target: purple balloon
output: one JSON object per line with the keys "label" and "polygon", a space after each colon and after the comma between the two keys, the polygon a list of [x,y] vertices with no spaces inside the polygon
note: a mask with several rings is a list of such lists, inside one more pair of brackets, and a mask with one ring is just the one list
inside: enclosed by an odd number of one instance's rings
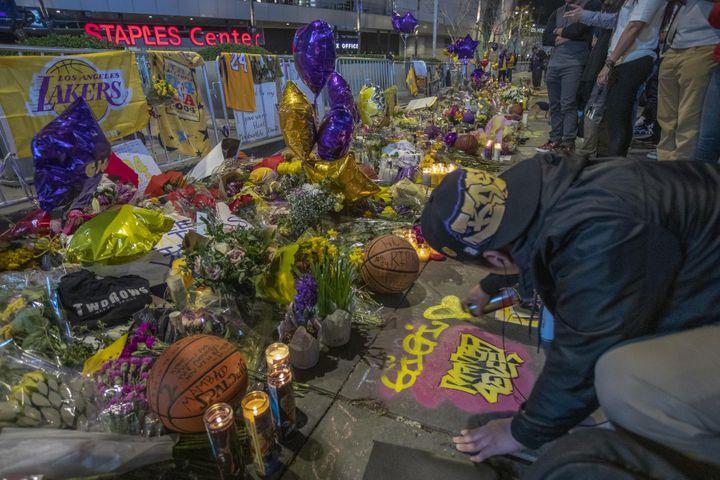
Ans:
{"label": "purple balloon", "polygon": [[444,136],[443,141],[448,147],[452,147],[457,139],[458,135],[456,132],[449,132]]}
{"label": "purple balloon", "polygon": [[330,110],[323,120],[319,127],[317,137],[318,155],[323,160],[338,160],[346,155],[350,147],[354,125],[352,112],[343,107],[337,107]]}
{"label": "purple balloon", "polygon": [[403,17],[397,13],[393,12],[391,21],[394,29],[399,32],[405,34],[410,34],[415,33],[416,28],[418,24],[418,20],[414,17],[412,13],[408,11]]}
{"label": "purple balloon", "polygon": [[297,72],[307,86],[317,95],[321,91],[335,67],[336,54],[334,37],[332,28],[325,21],[316,20],[298,29],[295,34],[293,44],[293,55]]}
{"label": "purple balloon", "polygon": [[81,96],[34,136],[32,143],[32,151],[35,167],[35,183],[38,197],[41,208],[47,212],[60,208],[82,208],[89,204],[106,169],[111,152],[111,147],[88,104]]}
{"label": "purple balloon", "polygon": [[327,86],[331,108],[344,107],[353,114],[353,118],[357,123],[360,119],[359,112],[356,106],[354,98],[350,87],[342,76],[338,72],[333,72],[328,79]]}
{"label": "purple balloon", "polygon": [[472,39],[469,34],[463,39],[455,42],[455,51],[457,54],[459,59],[469,59],[473,57],[475,51],[479,44],[479,42]]}
{"label": "purple balloon", "polygon": [[456,47],[455,43],[451,44],[447,47],[447,49],[448,53],[453,54],[455,51]]}

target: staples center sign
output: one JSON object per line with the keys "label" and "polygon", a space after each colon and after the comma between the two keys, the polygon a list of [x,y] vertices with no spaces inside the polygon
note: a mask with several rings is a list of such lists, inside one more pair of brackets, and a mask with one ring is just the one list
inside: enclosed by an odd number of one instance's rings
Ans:
{"label": "staples center sign", "polygon": [[[182,42],[179,26],[149,25],[131,25],[87,23],[84,28],[85,33],[100,40],[106,40],[119,46],[134,46],[138,43],[145,46],[180,46]],[[253,45],[259,45],[261,33],[256,33],[254,37],[248,32],[241,32],[235,29],[228,31],[206,31],[201,27],[192,27],[189,32],[189,40],[198,47],[211,46],[227,43],[243,44],[248,46]]]}

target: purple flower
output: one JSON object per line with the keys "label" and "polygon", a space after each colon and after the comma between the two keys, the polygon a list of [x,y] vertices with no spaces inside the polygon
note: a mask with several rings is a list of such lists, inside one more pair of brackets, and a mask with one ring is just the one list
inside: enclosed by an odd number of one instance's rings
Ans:
{"label": "purple flower", "polygon": [[455,142],[457,139],[458,134],[455,132],[449,132],[444,136],[443,140],[445,144],[449,147],[453,146]]}
{"label": "purple flower", "polygon": [[145,341],[145,344],[148,349],[152,349],[154,345],[156,339],[152,336],[148,336]]}
{"label": "purple flower", "polygon": [[[137,366],[141,364],[141,359],[136,357],[134,357],[130,359],[130,363],[134,366]],[[152,338],[154,337],[150,337],[148,338]]]}
{"label": "purple flower", "polygon": [[296,321],[300,323],[304,323],[306,311],[311,310],[317,302],[317,283],[313,276],[309,273],[304,273],[296,282],[296,295],[293,302],[293,313]]}
{"label": "purple flower", "polygon": [[417,244],[423,244],[425,243],[425,239],[422,233],[422,230],[420,224],[416,224],[412,226],[416,240]]}
{"label": "purple flower", "polygon": [[149,377],[149,372],[141,372],[140,377],[141,380],[144,381],[148,379]]}

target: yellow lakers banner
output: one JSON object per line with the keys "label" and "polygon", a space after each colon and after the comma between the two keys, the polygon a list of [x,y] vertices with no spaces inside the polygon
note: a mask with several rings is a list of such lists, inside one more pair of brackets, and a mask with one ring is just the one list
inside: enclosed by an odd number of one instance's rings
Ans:
{"label": "yellow lakers banner", "polygon": [[0,120],[12,136],[10,148],[22,157],[29,156],[32,137],[43,127],[61,113],[79,97],[83,97],[88,103],[109,140],[113,141],[143,129],[147,124],[149,117],[147,104],[143,93],[134,53],[120,51],[92,54],[56,57],[38,56],[0,57]]}
{"label": "yellow lakers banner", "polygon": [[196,69],[204,64],[202,57],[196,53],[190,52],[171,52],[149,51],[150,70],[153,77],[163,79],[176,88],[178,92],[178,97],[168,104],[159,106],[154,109],[155,115],[159,123],[160,137],[163,145],[169,152],[176,151],[187,155],[202,156],[208,153],[210,146],[208,135],[208,126],[205,114],[205,106],[202,96],[198,87]]}

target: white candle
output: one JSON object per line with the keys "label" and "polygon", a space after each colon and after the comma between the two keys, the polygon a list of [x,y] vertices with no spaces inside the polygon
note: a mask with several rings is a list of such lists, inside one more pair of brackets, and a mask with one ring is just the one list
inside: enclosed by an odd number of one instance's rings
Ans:
{"label": "white candle", "polygon": [[499,143],[495,143],[493,149],[493,160],[495,161],[499,161],[500,159],[501,151],[503,146]]}
{"label": "white candle", "polygon": [[523,112],[522,119],[522,124],[525,126],[529,125],[528,124],[528,112]]}

